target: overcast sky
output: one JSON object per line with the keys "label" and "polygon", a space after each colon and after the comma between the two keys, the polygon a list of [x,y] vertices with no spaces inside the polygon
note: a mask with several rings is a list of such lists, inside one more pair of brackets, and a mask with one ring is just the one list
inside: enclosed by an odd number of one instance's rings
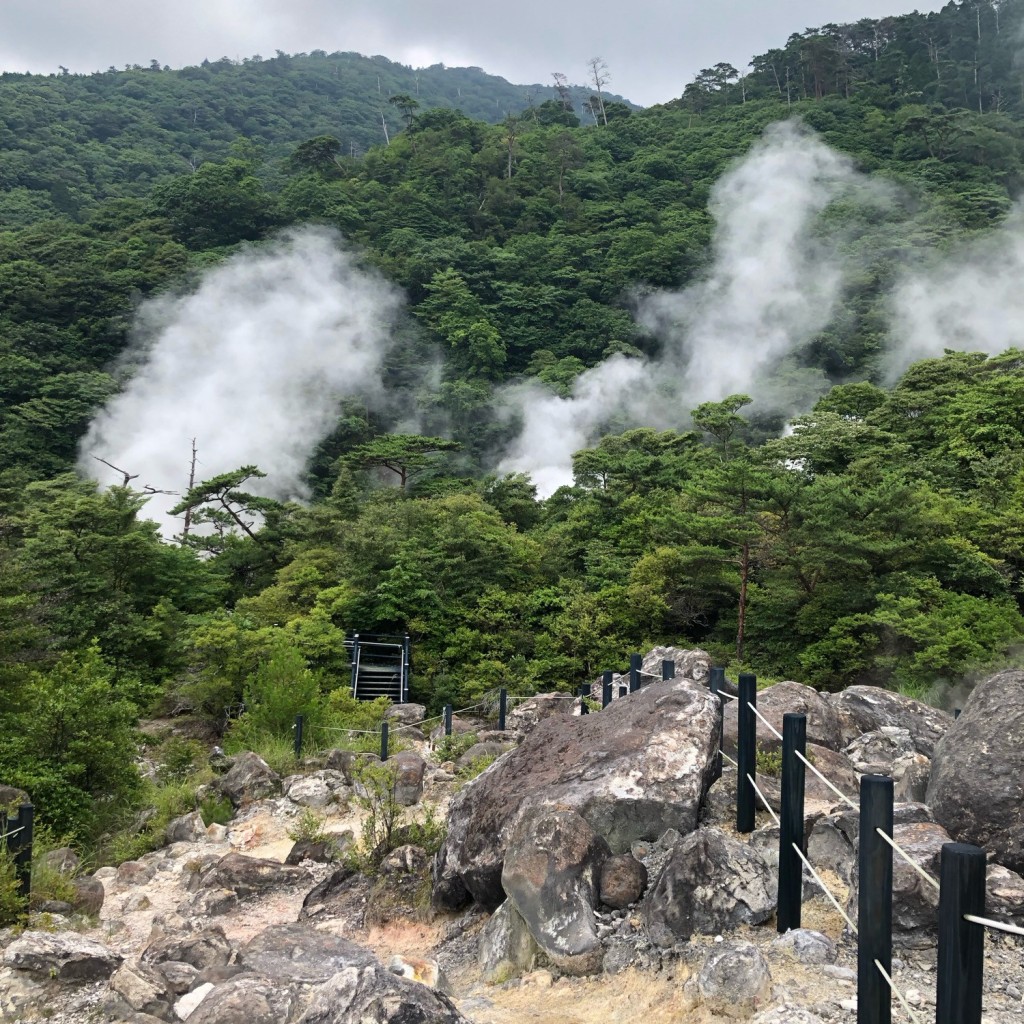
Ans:
{"label": "overcast sky", "polygon": [[272,56],[277,48],[292,53],[318,49],[380,54],[409,65],[474,65],[518,83],[550,82],[551,71],[562,71],[573,81],[584,80],[586,59],[600,54],[608,63],[612,90],[645,105],[676,98],[697,70],[725,60],[742,69],[751,56],[783,43],[791,33],[821,24],[941,8],[942,0],[725,0],[649,0],[613,5],[587,0],[374,0],[0,0],[0,70],[51,73],[61,65],[79,73],[132,63],[147,64],[152,58],[175,67],[221,57]]}

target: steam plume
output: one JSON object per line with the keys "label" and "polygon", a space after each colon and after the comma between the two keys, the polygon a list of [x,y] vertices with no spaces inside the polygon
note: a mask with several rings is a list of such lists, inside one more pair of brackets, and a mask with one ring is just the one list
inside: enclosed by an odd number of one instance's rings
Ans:
{"label": "steam plume", "polygon": [[[89,475],[98,472],[94,454],[138,476],[136,485],[183,492],[187,484],[190,439],[196,436],[201,466],[197,481],[252,463],[267,472],[261,493],[283,499],[303,496],[302,473],[313,448],[334,427],[340,398],[357,394],[371,398],[381,390],[380,367],[400,305],[398,293],[382,279],[359,267],[334,233],[319,228],[289,232],[269,247],[246,250],[207,274],[193,294],[152,300],[141,309],[137,333],[143,354],[140,367],[128,385],[96,418],[82,444],[80,466]],[[178,499],[157,494],[150,502],[149,512],[166,512]],[[165,520],[164,533],[175,533],[174,523]]]}
{"label": "steam plume", "polygon": [[[716,184],[709,207],[716,221],[712,264],[705,277],[681,292],[663,293],[643,300],[638,311],[639,322],[665,339],[663,355],[656,361],[614,359],[580,376],[570,398],[562,399],[535,389],[508,394],[506,399],[520,407],[526,427],[498,469],[531,472],[542,496],[571,481],[571,453],[594,439],[600,424],[619,412],[637,425],[680,426],[697,404],[754,388],[763,394],[763,381],[786,357],[808,343],[831,320],[842,292],[845,266],[834,242],[814,235],[814,221],[827,205],[862,182],[847,159],[791,122],[770,127],[748,156]],[[671,402],[637,402],[637,387],[666,389],[674,396]]]}

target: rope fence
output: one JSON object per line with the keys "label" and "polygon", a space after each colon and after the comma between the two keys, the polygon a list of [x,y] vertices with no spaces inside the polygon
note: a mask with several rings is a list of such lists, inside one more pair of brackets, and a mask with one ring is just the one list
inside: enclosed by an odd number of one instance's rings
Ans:
{"label": "rope fence", "polygon": [[[895,999],[912,1024],[921,1024],[921,1018],[892,977],[893,859],[896,854],[939,896],[936,1024],[981,1024],[984,962],[984,929],[1024,937],[1024,928],[985,916],[986,851],[966,844],[946,843],[942,848],[938,881],[894,839],[894,785],[889,776],[865,775],[860,778],[860,798],[856,803],[812,764],[806,755],[806,715],[785,713],[781,733],[757,707],[756,677],[746,672],[739,676],[738,698],[724,692],[724,669],[711,668],[711,688],[721,699],[738,699],[736,759],[720,751],[720,756],[737,770],[736,831],[749,834],[755,827],[755,801],[759,800],[780,829],[777,926],[780,933],[800,926],[805,870],[839,914],[857,943],[858,966],[857,981],[858,1024],[889,1024]],[[804,788],[807,769],[843,804],[859,814],[857,923],[807,857],[804,836]],[[777,814],[756,782],[757,723],[782,743],[781,811]]]}

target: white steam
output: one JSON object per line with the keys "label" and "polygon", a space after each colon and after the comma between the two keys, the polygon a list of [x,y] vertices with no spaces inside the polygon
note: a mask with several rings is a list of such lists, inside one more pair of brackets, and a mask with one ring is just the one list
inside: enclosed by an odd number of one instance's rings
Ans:
{"label": "white steam", "polygon": [[929,269],[906,274],[893,294],[891,304],[893,344],[887,356],[887,375],[891,383],[915,360],[942,356],[944,349],[975,351],[993,354],[1024,344],[1024,211],[1019,205],[1000,228]]}
{"label": "white steam", "polygon": [[[288,233],[270,246],[246,250],[205,275],[194,293],[149,301],[139,313],[138,336],[144,351],[140,367],[128,385],[96,418],[81,446],[80,468],[107,483],[115,480],[92,456],[97,456],[138,477],[132,485],[182,493],[187,489],[191,439],[196,437],[200,463],[197,482],[251,463],[268,473],[260,488],[263,494],[284,499],[304,496],[303,472],[313,448],[336,425],[340,400],[353,394],[370,398],[381,390],[380,370],[400,304],[398,293],[381,278],[359,267],[336,234],[319,228]],[[155,495],[148,507],[150,514],[165,512],[177,502],[177,496]],[[175,533],[175,523],[165,519],[164,533]]]}
{"label": "white steam", "polygon": [[[571,454],[596,438],[602,423],[618,413],[636,425],[681,426],[699,403],[754,389],[789,355],[804,346],[831,321],[842,293],[845,267],[834,240],[814,236],[814,222],[827,205],[862,181],[846,158],[790,122],[770,127],[748,156],[716,184],[709,207],[716,221],[712,266],[702,279],[680,292],[660,293],[641,302],[638,320],[665,340],[664,351],[659,361],[614,359],[580,375],[570,398],[562,399],[537,389],[509,392],[505,400],[518,407],[526,426],[498,470],[530,472],[542,496],[572,481]],[[669,391],[670,399],[649,400],[654,390]]]}

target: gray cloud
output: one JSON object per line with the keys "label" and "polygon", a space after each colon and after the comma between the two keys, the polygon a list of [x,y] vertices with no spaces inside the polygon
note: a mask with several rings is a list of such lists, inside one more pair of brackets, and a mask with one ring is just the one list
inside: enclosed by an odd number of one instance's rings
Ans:
{"label": "gray cloud", "polygon": [[942,0],[913,4],[908,0],[794,0],[770,5],[753,0],[722,0],[714,5],[698,0],[648,0],[623,12],[607,13],[588,0],[522,0],[514,4],[486,4],[473,0],[176,0],[4,0],[0,6],[0,69],[15,71],[55,72],[59,64],[81,73],[156,59],[176,67],[209,59],[325,49],[380,54],[407,64],[477,65],[516,82],[548,82],[556,69],[582,82],[587,58],[601,54],[610,65],[612,89],[644,105],[676,98],[698,69],[725,60],[741,68],[752,55],[783,44],[791,33],[812,25],[891,15],[910,9],[939,10]]}

